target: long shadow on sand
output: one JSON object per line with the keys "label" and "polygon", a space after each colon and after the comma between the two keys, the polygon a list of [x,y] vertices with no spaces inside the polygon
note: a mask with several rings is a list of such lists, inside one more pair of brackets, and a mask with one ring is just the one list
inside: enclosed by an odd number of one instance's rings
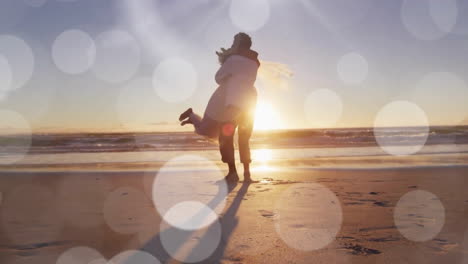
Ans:
{"label": "long shadow on sand", "polygon": [[[199,263],[217,263],[223,258],[227,244],[233,232],[239,223],[236,215],[242,201],[247,192],[250,185],[249,183],[242,184],[233,200],[223,216],[219,219],[222,229],[222,233],[221,240],[215,250],[208,259],[205,259]],[[170,246],[173,251],[182,248],[192,237],[192,235],[197,231],[187,231],[172,227],[169,228],[161,231],[146,243],[141,249],[151,254],[163,263],[168,263],[173,259],[169,253],[164,248],[161,242],[161,238],[176,233],[178,244]],[[211,234],[219,227],[213,224],[206,228],[205,236],[198,239],[200,241],[186,257],[187,260],[196,259],[198,254],[203,251],[205,246],[203,242],[210,240],[209,234]],[[211,208],[214,208],[226,198],[226,193],[221,191],[206,205]],[[237,184],[229,184],[227,195],[236,188]],[[132,263],[132,257],[130,257],[126,263]],[[198,215],[193,218],[197,219]]]}

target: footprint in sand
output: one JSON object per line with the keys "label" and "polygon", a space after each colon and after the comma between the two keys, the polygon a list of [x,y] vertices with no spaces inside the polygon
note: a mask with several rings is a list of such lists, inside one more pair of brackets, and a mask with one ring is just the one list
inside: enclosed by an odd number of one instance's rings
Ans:
{"label": "footprint in sand", "polygon": [[267,218],[271,218],[275,216],[275,213],[271,211],[263,210],[259,210],[259,212],[262,216]]}
{"label": "footprint in sand", "polygon": [[377,201],[373,203],[375,206],[385,207],[389,207],[390,206],[388,201]]}
{"label": "footprint in sand", "polygon": [[458,243],[452,243],[447,240],[443,239],[434,239],[433,242],[435,242],[436,245],[429,245],[429,249],[430,248],[436,251],[435,253],[439,255],[444,255],[448,253],[455,248],[459,247]]}
{"label": "footprint in sand", "polygon": [[380,238],[372,238],[368,239],[368,241],[375,242],[387,242],[398,241],[401,239],[394,237],[382,237]]}
{"label": "footprint in sand", "polygon": [[358,244],[343,244],[345,245],[341,248],[347,249],[349,254],[356,255],[366,256],[378,254],[381,254],[381,251],[374,249],[364,247]]}

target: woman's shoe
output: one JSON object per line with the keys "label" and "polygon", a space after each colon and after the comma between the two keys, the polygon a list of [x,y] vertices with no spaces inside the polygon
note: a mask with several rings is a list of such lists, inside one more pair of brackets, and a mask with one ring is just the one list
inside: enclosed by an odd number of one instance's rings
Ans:
{"label": "woman's shoe", "polygon": [[190,116],[190,114],[192,114],[193,113],[192,108],[190,108],[188,109],[180,115],[179,120],[180,121],[182,121]]}
{"label": "woman's shoe", "polygon": [[183,126],[187,124],[193,124],[193,123],[190,119],[189,117],[189,119],[182,121],[181,126]]}

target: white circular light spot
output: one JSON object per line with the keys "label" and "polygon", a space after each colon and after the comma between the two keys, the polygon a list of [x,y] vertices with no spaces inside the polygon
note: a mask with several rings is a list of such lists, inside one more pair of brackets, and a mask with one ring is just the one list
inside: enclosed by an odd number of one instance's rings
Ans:
{"label": "white circular light spot", "polygon": [[12,70],[8,61],[4,56],[0,54],[0,100],[2,100],[11,89],[12,83]]}
{"label": "white circular light spot", "polygon": [[268,20],[270,16],[270,5],[268,0],[231,0],[230,9],[230,16],[233,23],[237,27],[242,30],[249,31],[255,31],[259,29],[265,25]]}
{"label": "white circular light spot", "polygon": [[104,32],[98,35],[95,42],[97,47],[96,58],[94,65],[92,69],[97,77],[105,81],[112,83],[118,83],[129,80],[131,78],[135,75],[140,65],[141,59],[140,49],[133,36],[124,31],[118,30],[112,30],[110,31]]}
{"label": "white circular light spot", "polygon": [[179,102],[189,99],[197,87],[198,81],[198,75],[192,64],[185,60],[180,58],[171,58],[163,61],[156,67],[153,77],[153,86],[159,96],[164,100],[168,102]]}
{"label": "white circular light spot", "polygon": [[3,231],[18,245],[32,244],[47,241],[56,241],[58,238],[63,227],[63,219],[58,210],[56,204],[56,198],[49,189],[38,185],[29,184],[20,186],[11,191],[5,197],[2,208]]}
{"label": "white circular light spot", "polygon": [[396,206],[394,212],[394,221],[400,233],[406,238],[413,241],[421,242],[430,240],[437,236],[444,225],[445,219],[445,208],[437,196],[427,191],[420,190],[416,190],[407,193],[401,197]]}
{"label": "white circular light spot", "polygon": [[47,1],[48,0],[24,0],[25,3],[31,6],[36,7],[40,7],[44,5]]}
{"label": "white circular light spot", "polygon": [[367,60],[364,57],[357,53],[349,53],[341,57],[337,65],[337,69],[338,75],[343,82],[347,84],[356,85],[362,83],[367,77],[369,68]]}
{"label": "white circular light spot", "polygon": [[[222,173],[215,163],[199,156],[185,155],[170,159],[159,171],[153,183],[153,201],[159,213],[168,223],[187,223],[178,228],[191,228],[201,223],[198,222],[189,223],[190,218],[195,212],[200,219],[212,221],[216,219],[211,216],[213,211],[217,214],[221,213],[225,206],[228,189]],[[205,206],[197,205],[198,212],[191,209],[192,215],[188,214],[184,216],[188,204],[182,202],[191,202],[192,205],[196,205],[195,201]],[[184,218],[179,221],[174,221],[172,217],[179,215]],[[203,226],[210,223],[202,220]],[[166,216],[171,218],[165,219]]]}
{"label": "white circular light spot", "polygon": [[13,78],[11,88],[16,89],[20,88],[28,82],[32,76],[34,69],[34,57],[32,49],[28,45],[25,41],[21,39],[14,36],[8,35],[0,35],[0,54],[6,57],[11,68]]}
{"label": "white circular light spot", "polygon": [[[103,212],[106,222],[113,231],[124,234],[134,234],[144,230],[147,226],[151,224],[152,218],[152,212],[153,208],[150,200],[146,197],[144,193],[132,187],[122,187],[110,192],[104,204]],[[123,208],[127,208],[124,211]]]}
{"label": "white circular light spot", "polygon": [[160,262],[154,256],[147,252],[138,250],[127,250],[115,256],[110,260],[108,264],[159,264]]}
{"label": "white circular light spot", "polygon": [[80,30],[69,30],[60,34],[53,43],[52,50],[52,56],[55,63],[60,70],[66,73],[73,74],[80,74],[90,69],[94,62],[96,54],[96,47],[92,39],[89,34]]}
{"label": "white circular light spot", "polygon": [[404,0],[401,11],[401,17],[404,25],[409,32],[418,39],[427,40],[434,40],[443,37],[448,32],[452,30],[456,23],[458,12],[457,5],[455,0],[442,1],[434,0],[424,0],[420,1]]}
{"label": "white circular light spot", "polygon": [[64,218],[71,224],[78,227],[85,228],[96,227],[102,224],[104,221],[102,214],[104,202],[110,190],[110,185],[99,176],[87,175],[80,175],[76,176],[72,175],[67,175],[59,187],[58,204]]}
{"label": "white circular light spot", "polygon": [[181,202],[170,208],[164,216],[164,220],[170,224],[180,229],[187,230],[194,230],[202,228],[207,226],[213,222],[217,220],[218,217],[216,213],[204,204],[199,202],[193,201],[188,201],[184,202]]}
{"label": "white circular light spot", "polygon": [[169,253],[171,257],[183,263],[191,263],[204,261],[210,256],[211,256],[218,246],[221,240],[222,232],[220,223],[216,220],[208,227],[192,231],[183,230],[171,227],[164,227],[165,223],[163,222],[160,229],[161,230],[160,237],[161,243],[165,250]]}
{"label": "white circular light spot", "polygon": [[412,98],[412,100],[424,109],[427,114],[431,124],[441,125],[445,125],[449,124],[453,125],[457,125],[465,119],[468,115],[468,106],[467,102],[468,94],[468,87],[465,81],[455,74],[447,72],[436,72],[425,75],[422,79],[415,87]]}
{"label": "white circular light spot", "polygon": [[98,260],[103,258],[103,256],[96,250],[91,248],[85,247],[75,247],[67,250],[63,253],[60,256],[57,260],[56,264],[88,264],[93,261]]}
{"label": "white circular light spot", "polygon": [[414,154],[421,150],[426,142],[429,134],[429,124],[425,112],[417,105],[411,102],[405,101],[393,101],[382,108],[378,113],[374,121],[374,137],[379,145],[386,153],[398,156],[402,156]]}
{"label": "white circular light spot", "polygon": [[310,125],[315,128],[329,128],[336,124],[340,119],[342,115],[343,107],[341,99],[334,91],[327,89],[319,89],[310,93],[307,97],[305,101],[304,108],[305,113]]}
{"label": "white circular light spot", "polygon": [[22,160],[29,150],[31,145],[31,129],[28,122],[19,114],[13,111],[0,109],[0,164],[11,164]]}
{"label": "white circular light spot", "polygon": [[[292,248],[303,251],[310,251],[320,249],[326,246],[334,240],[341,227],[342,221],[342,211],[340,202],[334,193],[324,186],[316,183],[302,183],[293,185],[283,192],[280,199],[276,205],[275,213],[277,217],[275,220],[275,227],[277,232],[285,243]],[[303,217],[305,215],[310,217]]]}

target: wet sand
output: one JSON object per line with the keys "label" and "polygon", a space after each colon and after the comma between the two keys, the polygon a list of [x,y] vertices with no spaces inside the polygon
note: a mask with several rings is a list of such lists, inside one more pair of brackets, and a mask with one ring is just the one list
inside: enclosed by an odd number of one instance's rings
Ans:
{"label": "wet sand", "polygon": [[[57,259],[68,249],[83,246],[95,249],[103,258],[92,263],[101,263],[126,250],[141,250],[152,254],[162,263],[177,263],[171,250],[178,249],[177,258],[190,260],[201,259],[200,263],[468,263],[468,167],[441,167],[428,169],[306,170],[290,170],[282,168],[272,171],[258,171],[254,173],[255,183],[230,185],[226,199],[226,204],[218,214],[220,218],[208,226],[192,231],[181,231],[163,222],[152,201],[152,182],[157,172],[122,172],[0,172],[0,263],[57,263]],[[411,192],[419,195],[412,204],[399,203],[400,198]],[[214,199],[211,192],[206,194],[199,190],[199,195]],[[121,263],[139,263],[130,261]]]}

